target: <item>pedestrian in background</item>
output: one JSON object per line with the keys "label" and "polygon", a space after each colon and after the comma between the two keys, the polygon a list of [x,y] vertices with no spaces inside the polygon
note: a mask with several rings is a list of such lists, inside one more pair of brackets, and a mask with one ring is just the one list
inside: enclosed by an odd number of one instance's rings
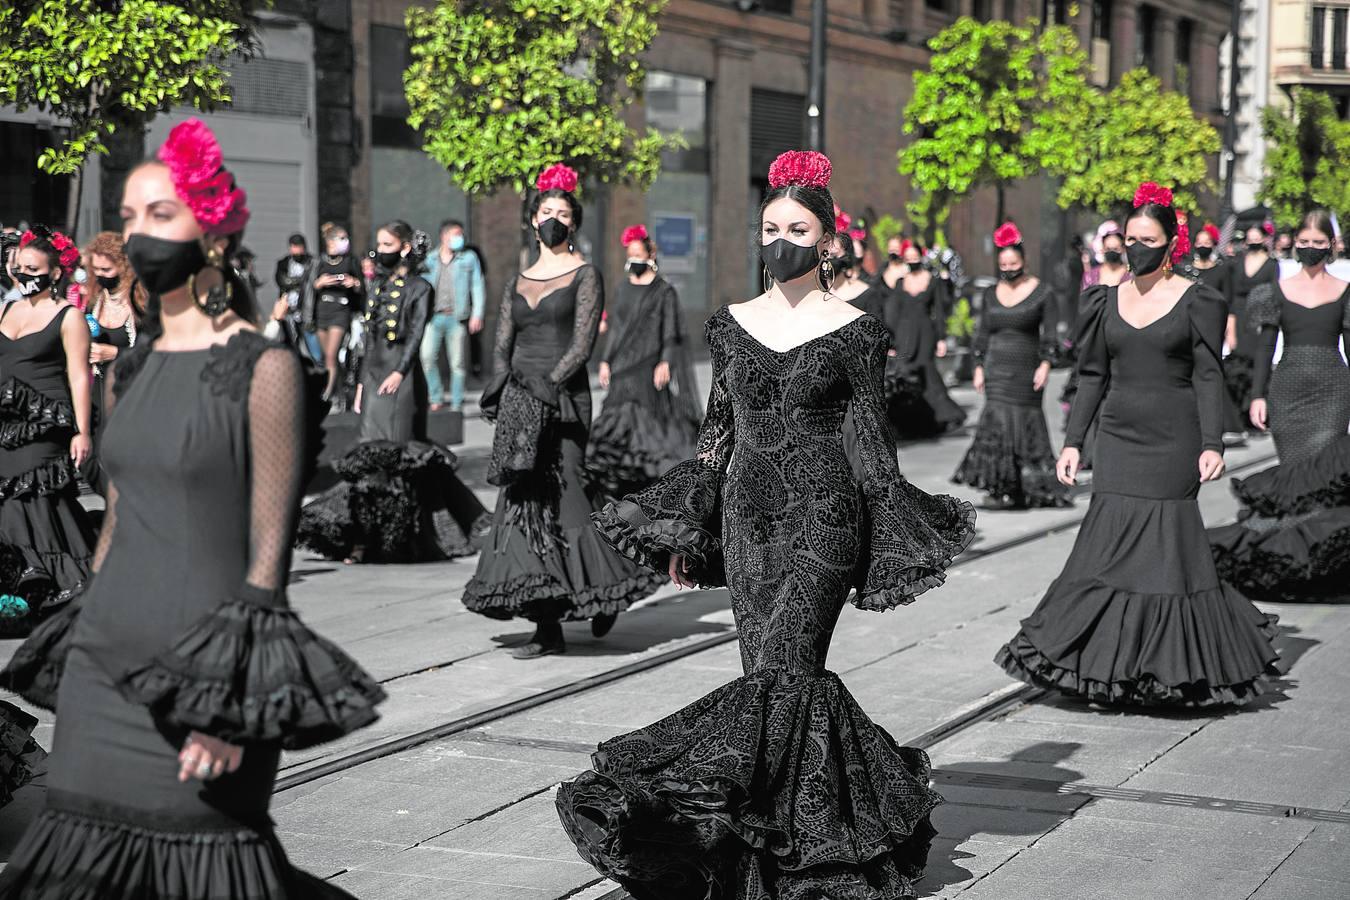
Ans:
{"label": "pedestrian in background", "polygon": [[308,307],[301,310],[307,315],[303,323],[307,332],[316,332],[322,352],[322,361],[327,373],[327,383],[324,394],[325,399],[330,398],[339,379],[339,351],[351,325],[352,317],[366,293],[361,269],[350,249],[349,233],[341,226],[327,221],[321,228],[326,253],[311,266],[315,276],[310,286],[312,299]]}
{"label": "pedestrian in background", "polygon": [[[316,336],[305,328],[305,323],[313,314],[306,315],[305,307],[311,300],[306,296],[313,278],[314,258],[308,253],[306,240],[303,235],[297,233],[291,235],[288,241],[288,255],[277,262],[274,278],[280,293],[280,297],[274,309],[272,319],[288,324],[288,333],[297,348],[307,352],[314,361],[323,360],[322,349]],[[283,311],[281,305],[282,301],[286,304]]]}
{"label": "pedestrian in background", "polygon": [[92,490],[106,497],[107,479],[98,458],[98,446],[105,422],[105,388],[108,374],[121,354],[135,345],[139,326],[138,318],[144,311],[137,298],[134,274],[125,254],[121,236],[114,231],[99,232],[85,248],[84,259],[94,279],[88,284],[90,300],[85,313],[91,336],[89,360],[93,374],[92,400],[95,450],[80,471]]}
{"label": "pedestrian in background", "polygon": [[[421,362],[426,375],[431,411],[437,411],[447,404],[455,412],[462,411],[467,368],[468,336],[482,330],[485,304],[485,281],[481,264],[477,254],[467,249],[463,222],[448,220],[441,224],[438,250],[427,258],[425,276],[435,289],[435,311],[427,326],[420,348]],[[449,392],[445,390],[440,374],[439,355],[443,346],[447,355],[450,377]]]}

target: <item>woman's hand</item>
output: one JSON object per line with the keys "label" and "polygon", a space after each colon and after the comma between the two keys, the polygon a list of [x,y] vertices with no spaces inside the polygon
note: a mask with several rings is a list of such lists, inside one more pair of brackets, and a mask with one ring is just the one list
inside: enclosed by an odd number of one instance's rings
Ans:
{"label": "woman's hand", "polygon": [[1251,423],[1262,432],[1267,431],[1267,420],[1268,412],[1267,401],[1263,398],[1259,398],[1251,401],[1249,415]]}
{"label": "woman's hand", "polygon": [[662,361],[655,367],[653,379],[654,387],[659,391],[664,390],[669,384],[671,375],[669,362]]}
{"label": "woman's hand", "polygon": [[983,366],[976,366],[973,373],[972,384],[977,393],[983,393],[985,386],[985,374]]}
{"label": "woman's hand", "polygon": [[355,394],[352,409],[358,416],[362,410],[363,389],[364,385],[358,383]]}
{"label": "woman's hand", "polygon": [[601,362],[598,371],[598,377],[599,383],[602,388],[608,390],[611,377],[611,368],[607,362]]}
{"label": "woman's hand", "polygon": [[1212,450],[1206,450],[1201,453],[1198,461],[1200,480],[1202,482],[1212,481],[1222,476],[1225,469],[1225,464],[1222,456],[1219,452]]}
{"label": "woman's hand", "polygon": [[90,352],[90,364],[97,364],[115,360],[118,356],[119,352],[119,348],[113,345],[97,343],[91,343]]}
{"label": "woman's hand", "polygon": [[392,372],[381,384],[378,391],[379,395],[390,395],[394,394],[399,390],[404,378],[403,374],[399,372]]}
{"label": "woman's hand", "polygon": [[1076,484],[1076,476],[1080,466],[1080,450],[1073,447],[1065,447],[1061,452],[1056,465],[1056,474],[1059,481],[1063,484],[1071,487]]}
{"label": "woman's hand", "polygon": [[936,357],[941,358],[945,357],[947,354],[947,342],[944,340],[939,340],[936,345],[935,352]]}
{"label": "woman's hand", "polygon": [[890,348],[887,353],[888,357],[898,357],[898,352],[894,348]]}
{"label": "woman's hand", "polygon": [[178,782],[185,782],[192,778],[208,781],[219,777],[223,774],[235,772],[242,764],[243,748],[192,730],[179,753],[180,770],[178,774]]}
{"label": "woman's hand", "polygon": [[1033,386],[1035,391],[1039,391],[1043,390],[1048,381],[1051,370],[1051,364],[1047,361],[1042,361],[1035,370],[1033,377]]}
{"label": "woman's hand", "polygon": [[289,303],[286,297],[282,296],[274,303],[271,314],[271,318],[275,321],[281,322],[285,320],[289,313]]}
{"label": "woman's hand", "polygon": [[92,454],[93,447],[91,438],[85,434],[77,434],[71,439],[70,448],[70,456],[76,467],[82,466],[84,463]]}
{"label": "woman's hand", "polygon": [[687,560],[683,554],[671,554],[668,572],[671,581],[678,587],[696,587],[696,583],[689,574]]}

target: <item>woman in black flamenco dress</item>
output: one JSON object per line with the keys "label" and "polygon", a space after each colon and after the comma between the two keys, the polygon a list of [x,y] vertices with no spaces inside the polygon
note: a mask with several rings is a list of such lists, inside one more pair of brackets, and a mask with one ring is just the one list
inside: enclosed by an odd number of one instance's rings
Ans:
{"label": "woman in black flamenco dress", "polygon": [[1245,419],[1249,416],[1254,362],[1260,352],[1257,328],[1250,321],[1249,298],[1255,288],[1265,285],[1274,286],[1279,280],[1279,262],[1270,256],[1268,246],[1269,237],[1261,226],[1253,226],[1246,231],[1246,253],[1232,260],[1231,295],[1229,310],[1228,333],[1231,338],[1229,355],[1224,360],[1225,382],[1230,395]]}
{"label": "woman in black flamenco dress", "polygon": [[830,287],[831,293],[855,306],[885,324],[885,293],[868,280],[860,260],[854,251],[854,243],[847,234],[840,233],[833,238],[829,254],[835,278]]}
{"label": "woman in black flamenco dress", "polygon": [[1223,301],[1212,292],[1172,273],[1165,264],[1178,244],[1177,222],[1168,191],[1151,184],[1141,187],[1127,225],[1127,250],[1135,280],[1115,288],[1093,287],[1079,355],[1080,386],[1058,468],[1062,482],[1072,484],[1083,438],[1094,417],[1100,421],[1091,504],[1065,568],[996,660],[1010,675],[1030,683],[1104,703],[1204,706],[1251,701],[1262,692],[1266,675],[1274,673],[1273,621],[1217,578],[1196,499],[1200,483],[1220,476],[1223,469],[1221,434]]}
{"label": "woman in black flamenco dress", "polygon": [[[1219,238],[1219,229],[1210,222],[1195,234],[1193,253],[1183,269],[1186,276],[1211,289],[1224,298],[1226,309],[1231,313],[1234,301],[1234,276],[1235,264],[1217,255],[1217,245]],[[1241,435],[1247,431],[1247,421],[1231,392],[1226,390],[1222,426],[1225,435]],[[1225,345],[1230,353],[1235,350],[1237,341],[1235,319],[1230,318],[1230,324],[1225,333]],[[1243,364],[1236,362],[1239,367]]]}
{"label": "woman in black flamenco dress", "polygon": [[[488,511],[456,474],[457,459],[449,449],[429,442],[426,431],[427,391],[419,355],[421,339],[432,310],[433,287],[417,274],[426,248],[425,237],[400,220],[382,226],[377,233],[378,275],[365,305],[365,348],[357,404],[361,417],[357,445],[332,464],[341,481],[303,507],[297,542],[331,559],[370,563],[426,562],[463,557],[477,552],[486,538]],[[338,327],[329,318],[328,331]]]}
{"label": "woman in black flamenco dress", "polygon": [[[1324,271],[1333,238],[1330,216],[1320,210],[1309,215],[1297,233],[1295,250],[1303,269],[1272,288],[1261,286],[1251,293],[1249,315],[1260,336],[1253,381],[1252,422],[1260,428],[1270,427],[1281,464],[1232,485],[1245,506],[1238,523],[1210,530],[1220,575],[1252,598],[1279,601],[1315,600],[1350,596],[1350,373],[1337,345],[1344,339],[1350,344],[1350,286]],[[1270,375],[1277,334],[1284,334],[1283,357]]]}
{"label": "woman in black flamenco dress", "polygon": [[1048,284],[1026,274],[1020,233],[1009,223],[995,234],[1001,283],[986,289],[974,340],[975,368],[974,387],[985,394],[985,404],[971,445],[952,479],[955,483],[966,484],[989,493],[991,504],[1008,508],[1069,506],[1068,492],[1055,476],[1055,461],[1043,407],[1044,393],[1056,342],[1057,304]]}
{"label": "woman in black flamenco dress", "polygon": [[641,490],[693,452],[702,412],[675,287],[657,274],[656,247],[643,225],[627,228],[623,241],[627,254],[627,276],[620,286],[620,302],[607,310],[607,331],[599,372],[600,385],[607,390],[604,405],[590,431],[587,468],[597,483],[614,496]]}
{"label": "woman in black flamenco dress", "polygon": [[[602,743],[592,758],[595,769],[560,787],[556,803],[565,829],[583,857],[639,900],[895,900],[913,897],[933,835],[928,815],[941,798],[928,787],[929,761],[923,751],[902,747],[867,717],[825,661],[834,627],[852,586],[860,609],[888,610],[943,582],[947,565],[972,539],[974,509],[949,497],[926,495],[901,477],[884,419],[883,371],[889,339],[881,323],[815,288],[832,205],[824,184],[783,183],[773,169],[763,217],[763,257],[776,285],[760,298],[717,311],[706,325],[715,378],[697,454],[647,490],[606,507],[595,519],[608,540],[634,558],[687,584],[728,585],[745,675],[653,725]],[[855,479],[839,431],[850,405],[868,475],[862,484]]]}
{"label": "woman in black flamenco dress", "polygon": [[[12,900],[288,900],[348,895],[289,866],[267,813],[281,750],[328,741],[372,722],[383,692],[355,662],[302,624],[285,602],[291,540],[307,456],[317,440],[318,410],[306,410],[301,363],[290,349],[273,346],[244,322],[253,302],[245,283],[208,263],[202,247],[204,229],[219,228],[236,244],[247,215],[242,193],[231,186],[222,200],[210,166],[221,159],[213,138],[199,119],[177,126],[156,161],[131,172],[123,198],[130,259],[151,295],[142,341],[116,365],[103,448],[111,488],[90,586],[79,600],[39,627],[4,669],[4,685],[58,715],[44,809],[29,826],[0,876],[0,897]],[[216,185],[207,201],[194,202],[194,185]]]}
{"label": "woman in black flamenco dress", "polygon": [[524,618],[536,624],[533,636],[510,652],[519,660],[566,652],[561,621],[590,621],[597,638],[609,632],[618,614],[665,583],[665,578],[640,568],[605,545],[590,523],[590,514],[603,503],[586,478],[584,459],[591,419],[591,396],[586,366],[594,347],[604,306],[604,289],[600,272],[573,250],[572,237],[581,222],[582,206],[573,193],[577,175],[564,166],[554,166],[540,176],[530,218],[539,242],[540,260],[507,283],[499,306],[494,354],[495,372],[480,401],[485,415],[495,421],[493,456],[487,480],[501,487],[492,521],[492,531],[461,601],[467,609],[495,619]]}
{"label": "woman in black flamenco dress", "polygon": [[6,305],[0,313],[0,548],[19,554],[23,566],[0,585],[0,632],[25,633],[36,620],[62,607],[81,591],[88,576],[95,538],[93,525],[78,500],[77,471],[92,455],[92,422],[89,360],[90,330],[77,308],[55,297],[53,288],[63,273],[78,263],[80,253],[65,236],[37,225],[20,239],[22,244],[13,260],[12,275],[23,297]]}

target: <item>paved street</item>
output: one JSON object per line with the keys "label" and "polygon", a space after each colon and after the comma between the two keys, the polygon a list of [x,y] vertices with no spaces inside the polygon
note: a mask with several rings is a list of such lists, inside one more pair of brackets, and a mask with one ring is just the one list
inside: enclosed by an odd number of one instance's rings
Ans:
{"label": "paved street", "polygon": [[[985,900],[1185,897],[1189,900],[1343,900],[1350,892],[1350,758],[1343,723],[1350,710],[1343,673],[1350,669],[1350,607],[1282,605],[1280,647],[1288,673],[1273,694],[1240,712],[1205,714],[1120,712],[1046,697],[1009,679],[990,661],[1058,572],[1088,501],[1082,494],[1073,510],[981,513],[978,541],[944,586],[904,609],[881,615],[845,609],[830,660],[864,709],[901,741],[928,747],[946,803],[934,816],[939,833],[923,888],[932,896]],[[621,618],[606,640],[593,640],[584,625],[568,627],[569,654],[524,663],[497,649],[528,634],[528,624],[496,622],[465,612],[458,599],[475,560],[413,566],[350,567],[298,555],[290,598],[313,628],[344,646],[383,682],[391,697],[379,723],[342,741],[287,757],[272,812],[293,862],[369,900],[620,897],[578,858],[552,810],[555,785],[585,769],[596,742],[664,716],[741,673],[725,592],[664,590]],[[902,470],[921,487],[977,497],[945,482],[970,439],[964,434],[901,449]],[[490,432],[472,420],[460,452],[464,477],[490,503],[482,477]],[[41,800],[41,779],[0,813],[0,852],[7,852]],[[1237,508],[1225,481],[1202,489],[1201,506],[1208,524],[1230,520]],[[1249,473],[1269,464],[1274,448],[1263,438],[1228,453],[1229,467]],[[965,389],[953,393],[975,420],[976,395]],[[52,719],[45,715],[36,737],[50,747]]]}

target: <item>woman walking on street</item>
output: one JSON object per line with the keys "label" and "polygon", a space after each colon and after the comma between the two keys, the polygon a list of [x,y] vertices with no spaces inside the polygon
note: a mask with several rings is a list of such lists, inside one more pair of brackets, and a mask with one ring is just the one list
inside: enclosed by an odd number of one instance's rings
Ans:
{"label": "woman walking on street", "polygon": [[1057,467],[1061,483],[1073,485],[1083,440],[1091,421],[1100,420],[1091,504],[1064,569],[1014,638],[998,652],[997,661],[1012,677],[1094,701],[1120,704],[1202,706],[1246,703],[1263,693],[1266,676],[1274,674],[1273,621],[1217,578],[1196,499],[1200,484],[1223,475],[1221,434],[1223,302],[1219,296],[1172,271],[1187,249],[1187,234],[1178,224],[1170,190],[1148,182],[1140,187],[1126,225],[1126,250],[1134,280],[1113,288],[1094,287],[1079,349],[1080,388]]}
{"label": "woman walking on street", "polygon": [[[1231,354],[1235,349],[1237,341],[1235,321],[1231,315],[1233,304],[1233,264],[1216,253],[1220,230],[1213,223],[1207,223],[1196,235],[1188,273],[1199,283],[1213,290],[1222,297],[1229,312],[1224,341],[1226,350]],[[1248,424],[1231,393],[1225,389],[1225,400],[1223,414],[1223,433],[1240,439],[1247,430]]]}
{"label": "woman walking on street", "polygon": [[328,221],[321,228],[325,251],[313,267],[313,280],[309,296],[313,308],[305,312],[305,329],[316,332],[323,356],[322,362],[327,374],[324,398],[330,399],[341,378],[339,351],[350,327],[353,315],[359,308],[364,295],[364,283],[358,262],[350,249],[350,238],[345,228]]}
{"label": "woman walking on street", "polygon": [[1270,256],[1268,247],[1269,235],[1262,225],[1254,225],[1245,232],[1246,252],[1233,260],[1232,291],[1227,331],[1232,341],[1229,354],[1224,361],[1225,382],[1229,392],[1244,418],[1249,418],[1252,396],[1254,361],[1260,352],[1257,328],[1250,319],[1249,299],[1254,289],[1264,285],[1274,286],[1279,280],[1279,262]]}
{"label": "woman walking on street", "polygon": [[[771,898],[912,898],[934,833],[928,815],[940,799],[929,787],[929,761],[923,751],[902,747],[868,718],[836,675],[824,668],[832,633],[852,586],[859,608],[880,611],[904,604],[945,580],[945,569],[973,536],[974,510],[950,497],[926,495],[903,479],[886,426],[882,383],[889,337],[882,323],[828,293],[823,264],[834,228],[828,160],[820,153],[792,151],[774,161],[760,215],[761,255],[772,285],[758,298],[718,309],[705,326],[713,363],[713,385],[697,454],[648,489],[605,508],[595,520],[612,545],[683,585],[728,585],[745,674],[664,720],[603,743],[592,758],[595,769],[560,787],[556,803],[564,826],[583,858],[637,897],[767,900]],[[866,480],[856,481],[839,429],[851,408]]]}
{"label": "woman walking on street", "polygon": [[93,298],[85,314],[91,333],[90,362],[94,378],[91,389],[95,449],[81,470],[81,474],[96,493],[106,496],[107,480],[98,461],[98,446],[106,417],[103,405],[107,377],[119,355],[135,345],[139,318],[144,312],[136,294],[134,274],[125,255],[121,236],[114,232],[100,232],[85,249],[85,258],[94,278]]}
{"label": "woman walking on street", "polygon": [[620,611],[656,590],[666,579],[637,567],[604,544],[588,518],[601,502],[587,491],[584,458],[591,422],[591,398],[586,366],[593,350],[604,307],[604,289],[599,271],[576,252],[573,241],[582,219],[582,205],[575,195],[578,180],[575,171],[559,163],[539,175],[528,219],[539,243],[539,260],[507,282],[499,307],[494,352],[495,372],[480,402],[485,414],[496,422],[489,482],[500,486],[490,537],[462,599],[467,609],[495,619],[525,618],[536,625],[531,639],[511,651],[514,658],[527,659],[566,652],[561,621],[590,620],[596,637],[607,634]]}

